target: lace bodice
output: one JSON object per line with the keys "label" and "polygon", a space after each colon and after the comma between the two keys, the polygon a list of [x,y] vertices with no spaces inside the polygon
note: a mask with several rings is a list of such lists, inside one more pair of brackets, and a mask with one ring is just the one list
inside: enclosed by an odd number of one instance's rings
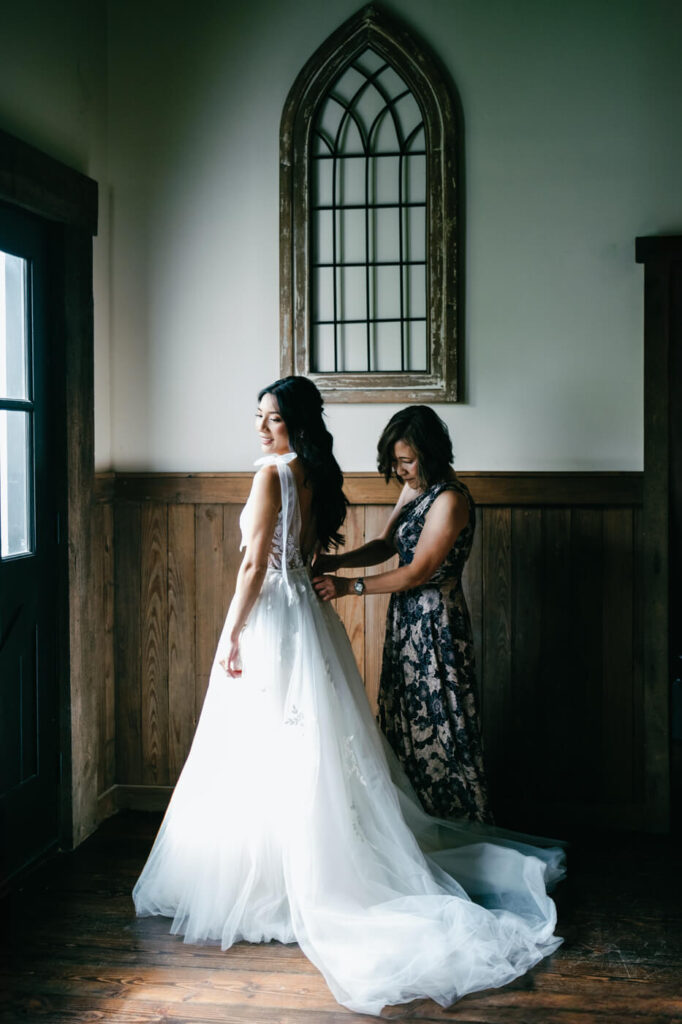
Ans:
{"label": "lace bodice", "polygon": [[[282,506],[279,513],[268,557],[268,565],[270,569],[281,571],[286,580],[288,570],[302,569],[305,565],[300,548],[301,516],[295,479],[288,463],[297,457],[295,453],[290,452],[283,455],[273,455],[264,457],[256,462],[255,466],[276,465],[278,470],[282,497]],[[242,537],[241,548],[245,547],[249,539],[253,511],[252,496],[250,495],[240,517],[240,526]]]}

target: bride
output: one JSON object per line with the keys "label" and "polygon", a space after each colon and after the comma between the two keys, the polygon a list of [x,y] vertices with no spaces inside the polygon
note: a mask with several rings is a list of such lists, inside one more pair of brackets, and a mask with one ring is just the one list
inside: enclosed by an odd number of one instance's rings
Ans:
{"label": "bride", "polygon": [[286,377],[260,392],[256,426],[264,452],[241,521],[245,554],[217,652],[194,742],[151,852],[133,893],[137,914],[172,917],[171,930],[192,943],[216,941],[225,949],[237,941],[297,943],[322,973],[336,999],[353,1011],[379,1014],[383,1006],[428,997],[445,1006],[469,992],[507,984],[557,948],[555,905],[546,892],[563,874],[563,850],[494,827],[434,818],[425,813],[372,717],[348,638],[332,606],[316,598],[308,566],[317,550],[338,543],[345,510],[341,473],[332,453],[332,438],[323,424],[320,392],[308,378]]}

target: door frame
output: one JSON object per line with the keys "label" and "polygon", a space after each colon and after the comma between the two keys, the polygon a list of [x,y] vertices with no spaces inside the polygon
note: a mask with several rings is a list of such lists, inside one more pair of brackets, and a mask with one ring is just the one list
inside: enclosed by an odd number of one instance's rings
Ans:
{"label": "door frame", "polygon": [[636,261],[644,266],[644,460],[642,526],[642,580],[643,678],[645,690],[646,797],[650,830],[667,832],[671,824],[670,674],[669,543],[670,521],[670,436],[669,432],[670,396],[670,311],[672,265],[682,263],[682,236],[642,236],[636,239]]}
{"label": "door frame", "polygon": [[0,201],[38,216],[46,226],[48,235],[47,334],[54,356],[50,372],[61,387],[55,389],[56,404],[54,411],[63,431],[57,447],[60,451],[55,479],[61,481],[57,497],[60,536],[58,572],[57,669],[60,703],[60,844],[64,849],[78,845],[97,825],[97,760],[96,753],[98,718],[97,670],[94,641],[98,625],[93,618],[94,598],[92,515],[94,476],[94,336],[92,238],[97,233],[98,183],[11,135],[0,131]]}

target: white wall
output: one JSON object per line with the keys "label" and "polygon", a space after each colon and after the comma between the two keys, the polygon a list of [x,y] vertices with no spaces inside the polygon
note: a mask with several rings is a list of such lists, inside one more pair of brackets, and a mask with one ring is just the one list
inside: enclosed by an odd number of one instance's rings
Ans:
{"label": "white wall", "polygon": [[[681,6],[673,0],[512,0],[395,0],[390,8],[410,22],[446,63],[459,89],[465,114],[466,192],[466,401],[437,408],[452,429],[460,469],[640,469],[642,464],[642,270],[634,262],[635,236],[682,229],[682,137]],[[252,0],[236,3],[215,0],[117,0],[109,6],[109,175],[112,185],[112,457],[116,469],[181,470],[247,469],[259,452],[250,435],[256,390],[278,376],[278,126],[283,103],[296,74],[317,46],[360,5],[353,0]],[[395,407],[384,405],[327,406],[343,469],[373,469],[375,439]],[[104,432],[98,432],[98,459],[107,458]]]}
{"label": "white wall", "polygon": [[95,439],[98,468],[109,466],[111,459],[111,431],[109,341],[109,223],[108,219],[106,74],[107,48],[106,0],[69,0],[63,4],[50,0],[27,0],[22,3],[3,3],[0,21],[0,129],[16,136],[69,166],[94,178],[100,185],[99,233],[94,243],[95,337]]}

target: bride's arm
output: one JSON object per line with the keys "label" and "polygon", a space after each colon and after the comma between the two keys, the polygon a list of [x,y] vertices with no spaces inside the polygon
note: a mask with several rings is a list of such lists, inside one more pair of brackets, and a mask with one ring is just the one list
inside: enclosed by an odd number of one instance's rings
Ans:
{"label": "bride's arm", "polygon": [[252,513],[246,550],[238,573],[235,593],[228,612],[229,646],[228,653],[223,664],[228,675],[234,677],[241,674],[239,663],[239,637],[261,589],[267,568],[270,548],[281,503],[281,494],[277,466],[265,466],[255,476],[251,493]]}
{"label": "bride's arm", "polygon": [[331,554],[321,553],[316,559],[313,566],[313,571],[316,576],[335,571],[342,568],[352,568],[372,566],[388,560],[396,554],[395,549],[390,539],[392,534],[394,525],[404,504],[414,496],[414,491],[405,485],[395,506],[382,531],[379,536],[358,548],[338,554]]}

